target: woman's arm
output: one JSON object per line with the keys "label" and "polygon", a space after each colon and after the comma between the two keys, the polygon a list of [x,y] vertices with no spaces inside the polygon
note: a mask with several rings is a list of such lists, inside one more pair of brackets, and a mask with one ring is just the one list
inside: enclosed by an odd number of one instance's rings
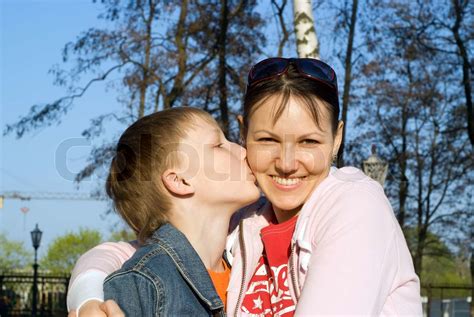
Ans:
{"label": "woman's arm", "polygon": [[78,310],[86,301],[93,300],[103,301],[104,297],[103,292],[103,282],[108,275],[121,268],[124,262],[128,260],[134,253],[137,245],[133,242],[106,242],[93,248],[80,257],[73,270],[68,290],[67,299],[68,310]]}
{"label": "woman's arm", "polygon": [[388,202],[381,191],[374,191],[364,185],[357,184],[353,186],[347,186],[343,195],[333,201],[330,208],[326,210],[329,214],[319,229],[313,240],[313,253],[308,268],[308,272],[297,307],[296,315],[346,315],[379,316],[389,295],[401,261],[412,261],[401,257],[399,253],[398,225]]}

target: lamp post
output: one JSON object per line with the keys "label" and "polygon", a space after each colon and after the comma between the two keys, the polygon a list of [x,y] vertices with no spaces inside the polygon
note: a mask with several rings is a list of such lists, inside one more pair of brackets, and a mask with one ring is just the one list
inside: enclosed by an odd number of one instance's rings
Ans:
{"label": "lamp post", "polygon": [[388,163],[379,158],[376,153],[376,146],[372,144],[371,154],[367,160],[363,161],[362,167],[365,174],[380,183],[383,188],[387,174],[388,170]]}
{"label": "lamp post", "polygon": [[31,233],[31,237],[33,246],[35,250],[35,254],[33,267],[34,271],[33,282],[33,288],[32,309],[32,316],[37,316],[37,308],[38,286],[38,266],[39,266],[37,262],[37,251],[40,245],[42,234],[43,232],[38,228],[38,224],[37,223],[35,228]]}

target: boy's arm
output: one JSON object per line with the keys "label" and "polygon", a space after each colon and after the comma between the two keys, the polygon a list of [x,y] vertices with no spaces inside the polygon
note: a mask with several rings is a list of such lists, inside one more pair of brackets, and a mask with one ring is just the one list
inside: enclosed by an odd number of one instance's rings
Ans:
{"label": "boy's arm", "polygon": [[158,281],[152,281],[151,279],[144,275],[134,271],[121,272],[121,271],[106,279],[104,283],[104,298],[107,300],[113,300],[119,305],[125,316],[153,316],[162,315],[156,310],[159,305],[159,300],[158,287],[154,284]]}
{"label": "boy's arm", "polygon": [[93,248],[80,257],[75,266],[72,273],[67,296],[68,311],[77,310],[86,302],[90,300],[94,300],[103,301],[103,282],[108,275],[121,268],[122,264],[130,258],[134,254],[137,245],[125,242],[108,242],[99,245]]}

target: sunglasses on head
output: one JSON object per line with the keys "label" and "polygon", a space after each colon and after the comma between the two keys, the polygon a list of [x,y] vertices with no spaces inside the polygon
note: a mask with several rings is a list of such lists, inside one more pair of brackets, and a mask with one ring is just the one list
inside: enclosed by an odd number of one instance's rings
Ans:
{"label": "sunglasses on head", "polygon": [[293,64],[298,72],[305,77],[316,81],[328,87],[329,89],[337,91],[337,81],[335,72],[329,65],[319,60],[310,58],[268,58],[258,63],[252,67],[248,75],[248,83],[247,87],[250,87],[260,82],[285,74],[288,70],[290,64]]}
{"label": "sunglasses on head", "polygon": [[315,81],[319,91],[318,95],[323,99],[327,101],[335,107],[339,107],[337,81],[336,75],[333,69],[327,64],[319,60],[310,58],[268,58],[254,65],[249,72],[248,79],[247,90],[257,84],[273,78],[281,76],[287,73],[290,65],[294,65],[297,72],[303,77]]}

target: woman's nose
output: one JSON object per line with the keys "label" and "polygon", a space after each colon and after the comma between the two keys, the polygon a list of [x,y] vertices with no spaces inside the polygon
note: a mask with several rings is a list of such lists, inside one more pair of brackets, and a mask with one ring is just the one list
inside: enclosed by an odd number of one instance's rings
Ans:
{"label": "woman's nose", "polygon": [[296,154],[294,146],[290,144],[283,144],[280,153],[279,157],[276,160],[276,167],[278,171],[279,172],[285,174],[290,174],[298,169],[298,161],[296,157]]}

